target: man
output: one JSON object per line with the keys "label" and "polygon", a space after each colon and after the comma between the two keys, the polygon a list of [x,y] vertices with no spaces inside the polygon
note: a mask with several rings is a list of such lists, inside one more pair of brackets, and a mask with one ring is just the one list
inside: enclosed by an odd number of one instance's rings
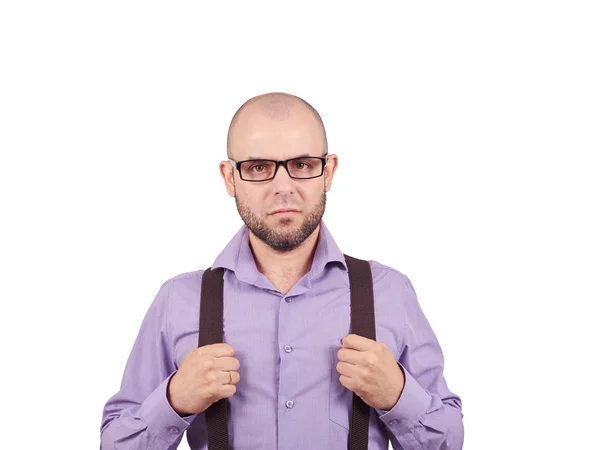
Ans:
{"label": "man", "polygon": [[227,161],[220,162],[220,172],[245,224],[213,263],[211,269],[224,268],[223,321],[223,342],[198,347],[198,321],[203,270],[179,275],[164,283],[146,314],[125,369],[120,391],[105,404],[101,427],[101,449],[176,449],[185,431],[191,449],[207,449],[206,409],[219,399],[228,399],[229,444],[235,449],[347,449],[353,392],[370,407],[368,449],[387,449],[389,439],[395,449],[462,449],[463,427],[460,397],[450,392],[443,377],[443,355],[436,338],[419,305],[413,287],[405,274],[371,260],[377,342],[350,332],[350,295],[347,263],[321,218],[338,163],[337,155],[328,154],[326,133],[319,114],[305,101],[289,94],[271,93],[250,99],[234,114],[228,134]]}

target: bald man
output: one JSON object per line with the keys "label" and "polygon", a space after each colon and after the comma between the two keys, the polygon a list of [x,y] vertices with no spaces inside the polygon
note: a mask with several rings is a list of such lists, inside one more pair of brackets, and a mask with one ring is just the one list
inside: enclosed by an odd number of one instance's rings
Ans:
{"label": "bald man", "polygon": [[[101,449],[175,450],[186,432],[190,449],[337,449],[358,448],[415,450],[430,449],[462,449],[463,439],[462,406],[460,398],[449,390],[443,375],[444,360],[440,345],[420,307],[410,279],[398,271],[370,259],[366,264],[371,273],[376,340],[351,332],[349,265],[322,219],[338,161],[336,154],[329,154],[325,128],[318,112],[302,98],[282,93],[269,93],[247,100],[233,116],[227,138],[227,159],[218,165],[228,194],[233,197],[244,224],[208,269],[178,275],[164,282],[145,316],[126,365],[120,389],[105,405],[101,425]],[[203,274],[222,274],[222,340],[202,346],[202,303],[214,302],[202,288]],[[354,398],[367,406],[365,438],[361,440],[352,416]],[[221,433],[214,432],[217,415],[222,414]],[[218,414],[218,405],[227,405]]]}

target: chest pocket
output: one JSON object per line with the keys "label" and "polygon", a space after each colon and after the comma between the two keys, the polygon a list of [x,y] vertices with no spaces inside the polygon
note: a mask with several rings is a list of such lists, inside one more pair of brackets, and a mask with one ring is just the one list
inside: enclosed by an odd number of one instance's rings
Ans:
{"label": "chest pocket", "polygon": [[352,407],[352,399],[353,393],[341,384],[339,380],[340,375],[336,369],[336,366],[338,362],[337,356],[338,348],[330,348],[330,375],[329,398],[329,419],[336,424],[348,430],[349,430],[350,418]]}

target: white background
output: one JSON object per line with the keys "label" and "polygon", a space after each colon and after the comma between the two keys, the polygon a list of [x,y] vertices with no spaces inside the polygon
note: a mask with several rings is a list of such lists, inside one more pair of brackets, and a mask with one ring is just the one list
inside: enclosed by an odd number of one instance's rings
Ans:
{"label": "white background", "polygon": [[195,2],[51,2],[3,1],[0,7],[0,146],[1,244],[2,448],[98,448],[103,403],[118,390],[125,363],[145,313],[162,283],[176,274],[208,267],[242,223],[219,175],[218,164],[225,156],[226,131],[232,114],[243,101],[262,92],[283,91],[302,96],[319,110],[327,128],[331,152],[338,154],[340,162],[324,219],[343,252],[392,266],[410,277],[445,354],[447,384],[463,399],[466,450],[592,448],[598,430],[598,319],[600,252],[599,237],[600,16],[596,2],[520,1],[495,2],[323,3]]}

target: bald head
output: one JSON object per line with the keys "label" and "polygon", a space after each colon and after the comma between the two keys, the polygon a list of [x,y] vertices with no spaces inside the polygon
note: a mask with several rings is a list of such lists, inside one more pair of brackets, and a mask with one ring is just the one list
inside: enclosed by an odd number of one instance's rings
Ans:
{"label": "bald head", "polygon": [[308,112],[310,118],[318,128],[323,142],[323,154],[327,153],[328,146],[325,128],[319,113],[307,102],[301,98],[293,95],[279,92],[274,92],[257,96],[248,100],[237,110],[232,119],[229,128],[227,138],[227,153],[228,157],[233,159],[232,149],[236,134],[240,128],[248,129],[247,128],[238,126],[240,122],[247,122],[251,120],[253,116],[262,116],[277,122],[283,122],[288,120],[293,116],[304,115]]}

